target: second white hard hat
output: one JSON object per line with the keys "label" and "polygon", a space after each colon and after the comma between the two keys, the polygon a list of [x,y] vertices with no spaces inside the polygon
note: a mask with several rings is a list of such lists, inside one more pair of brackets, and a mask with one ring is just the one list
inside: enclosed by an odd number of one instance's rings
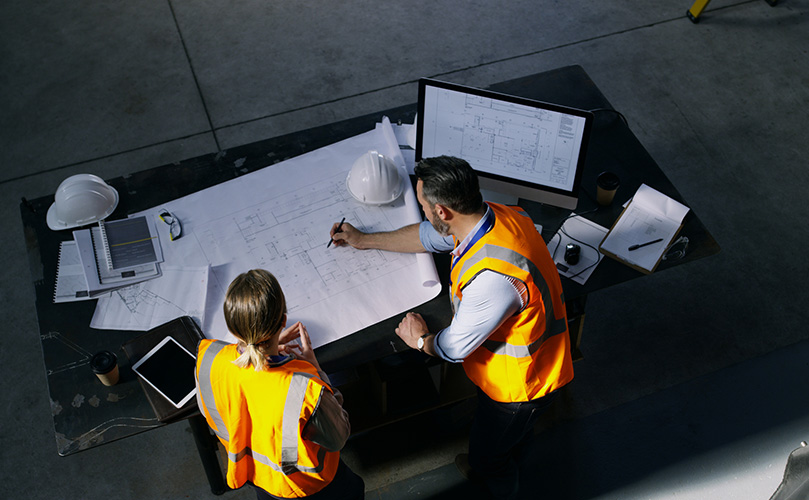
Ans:
{"label": "second white hard hat", "polygon": [[92,174],[78,174],[67,178],[59,186],[55,194],[55,200],[47,212],[46,221],[49,228],[53,230],[58,230],[72,228],[96,222],[105,218],[111,214],[117,206],[119,199],[117,191],[102,179]]}
{"label": "second white hard hat", "polygon": [[346,179],[346,186],[349,192],[354,198],[363,203],[374,205],[386,204],[395,200],[401,195],[404,185],[403,180],[396,165],[387,157],[372,150],[359,157],[355,162]]}

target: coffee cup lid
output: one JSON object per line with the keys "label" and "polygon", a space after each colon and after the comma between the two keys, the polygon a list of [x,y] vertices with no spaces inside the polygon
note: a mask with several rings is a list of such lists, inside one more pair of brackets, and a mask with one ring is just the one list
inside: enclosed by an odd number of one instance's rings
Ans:
{"label": "coffee cup lid", "polygon": [[91,360],[91,367],[94,373],[99,374],[104,374],[110,372],[117,365],[117,358],[115,354],[109,351],[101,351],[93,356]]}
{"label": "coffee cup lid", "polygon": [[619,177],[615,174],[609,171],[605,171],[600,174],[597,179],[598,186],[604,189],[610,190],[614,189],[618,187],[620,183]]}

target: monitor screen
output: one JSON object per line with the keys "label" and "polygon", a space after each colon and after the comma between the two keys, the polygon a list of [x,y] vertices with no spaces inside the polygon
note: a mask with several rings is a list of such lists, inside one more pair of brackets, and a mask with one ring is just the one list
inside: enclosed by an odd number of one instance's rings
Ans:
{"label": "monitor screen", "polygon": [[419,105],[417,125],[416,160],[444,155],[459,157],[467,161],[478,174],[482,189],[565,208],[575,209],[577,203],[587,144],[593,118],[590,112],[518,97],[422,78],[419,82]]}

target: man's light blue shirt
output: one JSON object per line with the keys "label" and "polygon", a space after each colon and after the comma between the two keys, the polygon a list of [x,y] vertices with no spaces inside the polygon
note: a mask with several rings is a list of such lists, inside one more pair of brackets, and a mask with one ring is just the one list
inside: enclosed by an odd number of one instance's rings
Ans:
{"label": "man's light blue shirt", "polygon": [[[523,304],[522,296],[516,287],[524,288],[523,283],[514,283],[511,278],[492,271],[483,271],[464,287],[462,299],[449,326],[437,333],[434,342],[435,352],[441,358],[451,362],[460,362],[476,349],[506,320],[522,308]],[[428,220],[419,224],[419,235],[421,243],[428,252],[451,253],[455,256],[460,255],[470,243],[472,237],[484,223],[492,208],[487,208],[487,212],[455,249],[452,236],[441,236]]]}

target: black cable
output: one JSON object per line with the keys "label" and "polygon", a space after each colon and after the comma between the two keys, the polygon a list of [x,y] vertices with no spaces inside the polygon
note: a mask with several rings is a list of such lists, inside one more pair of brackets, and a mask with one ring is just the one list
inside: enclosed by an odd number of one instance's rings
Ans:
{"label": "black cable", "polygon": [[[598,249],[588,243],[573,237],[566,232],[563,227],[559,229],[566,236],[570,239],[592,249],[597,255],[601,255]],[[579,276],[583,273],[595,266],[600,262],[600,257],[597,256],[594,263],[587,267],[581,270],[577,273],[567,278],[572,279]],[[561,236],[560,238],[560,244],[561,242]]]}
{"label": "black cable", "polygon": [[565,222],[571,218],[595,212],[600,209],[597,206],[597,208],[582,212],[578,214],[574,213],[572,213],[563,219],[557,227],[553,232],[554,235],[562,228]]}
{"label": "black cable", "polygon": [[[593,212],[598,210],[597,208],[578,214],[573,213],[565,218],[561,223],[558,229],[554,234],[551,241],[559,234],[559,239],[552,253],[552,260],[555,261],[557,252],[561,244],[562,239],[560,234],[563,234],[570,239],[587,247],[596,252],[596,254],[600,256],[598,249],[588,243],[573,237],[564,230],[564,224],[570,219],[574,217]],[[595,262],[589,266],[581,270],[575,274],[566,278],[571,279],[579,276],[596,265],[600,262],[600,257],[596,257]]]}
{"label": "black cable", "polygon": [[629,127],[628,122],[624,115],[620,112],[614,109],[610,108],[596,108],[588,111],[594,114],[598,112],[610,112],[618,115],[618,116],[623,122],[627,127]]}

